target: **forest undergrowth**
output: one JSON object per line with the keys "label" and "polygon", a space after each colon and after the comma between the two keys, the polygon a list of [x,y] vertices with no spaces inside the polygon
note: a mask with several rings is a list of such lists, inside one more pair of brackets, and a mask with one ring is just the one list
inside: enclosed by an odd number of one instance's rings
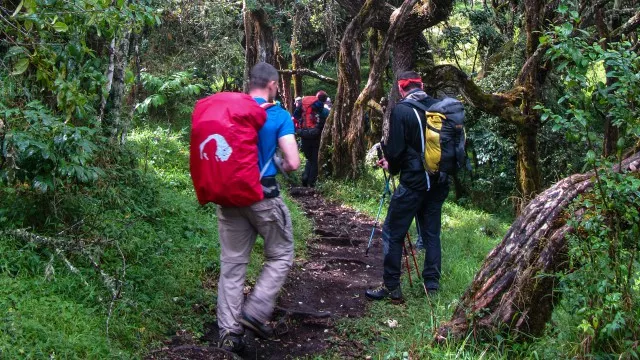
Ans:
{"label": "forest undergrowth", "polygon": [[[25,233],[41,235],[45,242],[16,236],[10,231],[0,234],[0,308],[4,309],[0,323],[0,358],[12,359],[29,358],[128,359],[141,357],[151,348],[175,334],[187,334],[196,338],[202,336],[205,324],[215,320],[215,296],[219,251],[214,206],[200,207],[196,200],[188,171],[188,143],[185,132],[160,128],[154,129],[145,128],[132,131],[125,152],[117,154],[104,154],[102,161],[109,161],[104,179],[89,188],[67,189],[53,195],[55,208],[47,206],[49,199],[25,198],[19,190],[4,189],[1,219],[4,228],[25,229]],[[294,224],[297,256],[304,257],[304,240],[310,236],[311,224],[287,198]],[[261,266],[261,244],[259,240],[248,273],[248,284],[254,282]]]}

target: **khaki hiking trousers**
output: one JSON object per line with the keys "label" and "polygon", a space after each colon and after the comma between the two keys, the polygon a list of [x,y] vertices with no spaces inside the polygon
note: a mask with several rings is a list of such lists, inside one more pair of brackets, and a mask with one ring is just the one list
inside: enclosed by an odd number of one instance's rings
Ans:
{"label": "khaki hiking trousers", "polygon": [[221,246],[221,263],[217,304],[217,320],[221,336],[229,332],[239,334],[244,332],[238,321],[241,317],[245,277],[250,255],[258,234],[264,239],[264,265],[256,285],[244,305],[244,310],[246,314],[264,323],[270,320],[275,304],[276,298],[285,281],[292,264],[294,253],[294,243],[290,213],[280,196],[263,200],[248,207],[236,208],[217,207],[219,239]]}

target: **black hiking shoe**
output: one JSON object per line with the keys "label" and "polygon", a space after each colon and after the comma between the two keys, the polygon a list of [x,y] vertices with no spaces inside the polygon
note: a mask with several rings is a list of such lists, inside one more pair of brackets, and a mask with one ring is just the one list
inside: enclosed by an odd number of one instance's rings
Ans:
{"label": "black hiking shoe", "polygon": [[226,351],[232,352],[237,354],[243,352],[246,346],[242,335],[237,334],[228,332],[221,336],[220,341],[219,339],[218,347]]}
{"label": "black hiking shoe", "polygon": [[365,294],[368,299],[373,300],[382,300],[388,298],[394,303],[399,303],[403,302],[403,298],[402,294],[401,287],[399,286],[393,290],[389,290],[385,285],[382,285],[377,288],[373,289],[368,289]]}
{"label": "black hiking shoe", "polygon": [[274,335],[274,331],[273,328],[267,325],[260,322],[256,319],[248,315],[242,311],[242,317],[239,321],[241,325],[248,329],[252,330],[255,334],[261,338],[269,340],[273,339]]}

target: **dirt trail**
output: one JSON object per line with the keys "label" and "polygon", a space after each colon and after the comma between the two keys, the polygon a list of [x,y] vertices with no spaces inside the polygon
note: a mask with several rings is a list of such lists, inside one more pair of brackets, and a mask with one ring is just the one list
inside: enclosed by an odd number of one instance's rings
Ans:
{"label": "dirt trail", "polygon": [[[340,339],[333,329],[337,319],[348,317],[359,317],[365,314],[368,305],[363,293],[367,288],[378,284],[382,277],[382,257],[380,231],[376,231],[373,247],[368,258],[364,256],[373,221],[370,217],[324,199],[314,189],[294,188],[289,192],[314,222],[315,239],[308,240],[307,260],[296,262],[280,295],[274,318],[280,332],[284,332],[277,341],[267,341],[256,339],[248,330],[246,335],[247,349],[241,356],[245,359],[280,359],[293,358],[320,353],[331,347],[340,351],[342,358],[357,357],[362,354],[359,344],[349,344]],[[232,359],[227,355],[212,347],[196,345],[192,340],[182,339],[178,337],[162,349],[149,355],[148,359]],[[216,324],[211,324],[209,330],[202,340],[213,344],[217,342],[218,330]]]}

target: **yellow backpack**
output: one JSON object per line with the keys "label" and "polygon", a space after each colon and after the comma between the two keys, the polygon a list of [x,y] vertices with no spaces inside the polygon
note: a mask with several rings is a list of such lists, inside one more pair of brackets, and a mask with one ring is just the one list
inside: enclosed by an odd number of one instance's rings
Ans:
{"label": "yellow backpack", "polygon": [[[428,174],[444,173],[448,175],[453,175],[461,168],[467,164],[467,160],[465,148],[466,136],[464,128],[464,105],[459,101],[452,98],[446,98],[427,108],[426,106],[416,100],[406,99],[402,102],[411,104],[420,125],[425,131],[421,132],[423,165]],[[419,114],[419,110],[424,111],[427,126],[422,127],[422,120]],[[428,188],[430,186],[429,179],[427,175]]]}

